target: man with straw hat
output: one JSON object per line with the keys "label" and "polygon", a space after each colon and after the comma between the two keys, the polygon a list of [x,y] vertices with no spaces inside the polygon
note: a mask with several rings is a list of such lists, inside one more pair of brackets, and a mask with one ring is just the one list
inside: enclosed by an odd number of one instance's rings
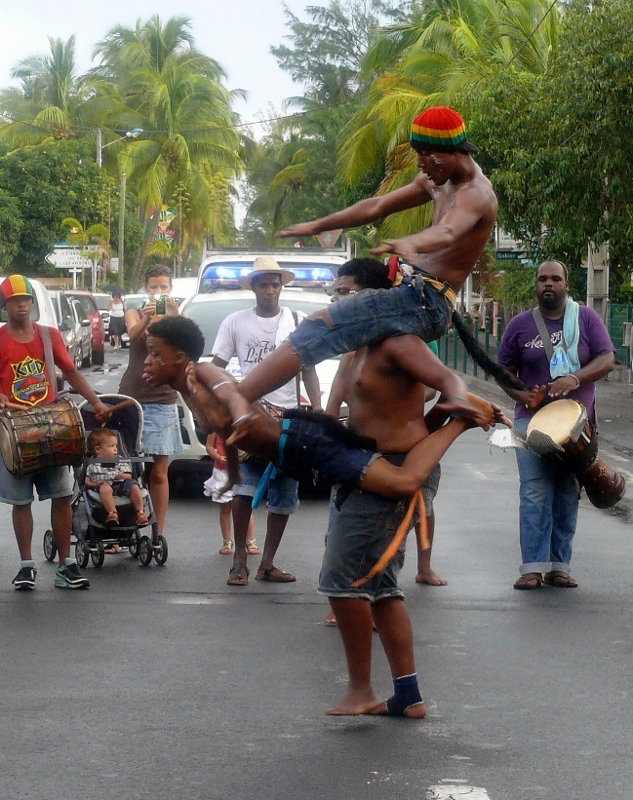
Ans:
{"label": "man with straw hat", "polygon": [[[464,120],[454,109],[436,106],[425,111],[413,120],[409,143],[417,155],[418,176],[408,185],[384,195],[369,198],[315,221],[291,226],[280,233],[284,238],[304,237],[339,228],[355,227],[382,219],[393,213],[422,206],[430,202],[434,204],[432,224],[421,232],[401,239],[389,240],[374,250],[375,254],[395,253],[412,263],[414,273],[393,290],[367,290],[314,314],[300,326],[266,363],[250,374],[239,388],[246,402],[232,410],[237,428],[250,403],[292,378],[301,368],[361,347],[374,345],[390,337],[413,334],[428,342],[439,338],[446,330],[453,313],[457,293],[474,267],[492,232],[497,211],[497,201],[491,184],[471,156],[478,149],[467,140]],[[457,397],[454,411],[468,413],[468,403]],[[240,425],[248,424],[246,416]]]}
{"label": "man with straw hat", "polygon": [[[224,368],[233,356],[238,358],[242,376],[246,377],[255,367],[274,352],[294,329],[304,315],[279,305],[279,298],[282,287],[294,279],[294,273],[284,269],[270,256],[258,256],[254,262],[252,271],[240,279],[240,287],[253,290],[257,306],[230,314],[221,324],[213,348],[214,364]],[[294,576],[274,566],[273,562],[290,515],[298,505],[296,481],[279,474],[268,485],[268,510],[266,540],[256,579],[271,582],[293,582]],[[254,541],[247,541],[247,530],[252,511],[252,501],[267,464],[253,459],[248,459],[242,465],[243,482],[235,488],[233,507],[235,550],[228,585],[241,586],[248,584],[247,555],[259,553]],[[274,416],[281,417],[284,409],[299,407],[298,383],[291,380],[263,398],[265,406]],[[303,370],[303,380],[310,403],[315,410],[321,410],[321,395],[316,369],[312,367]]]}
{"label": "man with straw hat", "polygon": [[[99,399],[84,377],[79,372],[68,355],[61,334],[55,329],[39,325],[30,320],[35,296],[31,282],[22,275],[11,275],[0,284],[0,306],[6,311],[7,323],[0,330],[0,410],[10,405],[26,408],[43,405],[54,400],[57,394],[55,366],[59,367],[68,383],[93,406],[97,419],[103,423],[110,417],[109,409]],[[60,565],[55,574],[55,587],[70,589],[89,589],[89,581],[79,572],[75,559],[70,557],[72,484],[68,467],[61,466],[19,478],[10,473],[0,457],[0,502],[13,505],[13,525],[21,559],[20,569],[13,581],[15,589],[25,591],[34,589],[37,570],[31,552],[33,521],[31,506],[34,498],[33,487],[37,489],[39,501],[51,499],[51,525],[59,555]]]}

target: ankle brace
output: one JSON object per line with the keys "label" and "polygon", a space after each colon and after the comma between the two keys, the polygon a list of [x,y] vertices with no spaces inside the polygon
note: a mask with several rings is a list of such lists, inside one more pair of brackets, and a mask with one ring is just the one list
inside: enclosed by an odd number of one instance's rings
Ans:
{"label": "ankle brace", "polygon": [[389,714],[395,716],[406,716],[406,710],[412,706],[419,704],[423,702],[418,686],[417,673],[394,679],[394,695],[388,699],[386,703]]}

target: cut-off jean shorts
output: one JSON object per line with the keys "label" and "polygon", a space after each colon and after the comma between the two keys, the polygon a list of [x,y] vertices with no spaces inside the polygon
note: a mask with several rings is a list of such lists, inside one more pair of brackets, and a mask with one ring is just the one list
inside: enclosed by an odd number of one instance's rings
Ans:
{"label": "cut-off jean shorts", "polygon": [[183,452],[183,448],[177,406],[176,404],[142,403],[144,422],[142,437],[143,452],[148,455],[170,455]]}
{"label": "cut-off jean shorts", "polygon": [[72,496],[73,484],[70,469],[65,466],[59,466],[20,478],[15,477],[9,473],[2,458],[0,456],[0,502],[12,505],[27,505],[33,502],[34,498],[33,488],[37,489],[38,499],[42,501]]}
{"label": "cut-off jean shorts", "polygon": [[426,342],[434,341],[446,332],[453,310],[443,291],[423,280],[422,273],[417,272],[411,279],[407,279],[398,287],[391,289],[366,289],[332,304],[327,308],[332,324],[328,325],[323,319],[304,319],[288,338],[289,345],[299,356],[304,366],[310,367],[335,356],[354,351],[362,347],[375,345],[389,338],[410,334],[417,336]]}

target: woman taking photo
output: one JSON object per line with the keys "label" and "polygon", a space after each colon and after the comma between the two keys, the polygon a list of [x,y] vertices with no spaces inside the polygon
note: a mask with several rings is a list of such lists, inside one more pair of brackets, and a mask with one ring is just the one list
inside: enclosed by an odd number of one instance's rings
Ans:
{"label": "woman taking photo", "polygon": [[168,386],[154,387],[142,380],[144,362],[147,355],[146,343],[148,326],[165,315],[178,315],[178,302],[170,296],[172,288],[171,270],[167,266],[151,266],[144,274],[144,285],[149,299],[139,310],[130,309],[124,314],[130,341],[130,354],[128,367],[121,380],[119,391],[137,400],[142,405],[144,416],[142,443],[144,453],[153,457],[149,481],[149,489],[157,520],[159,535],[163,533],[169,498],[168,469],[168,456],[183,451],[177,408],[177,392]]}
{"label": "woman taking photo", "polygon": [[121,337],[126,330],[125,315],[126,310],[124,301],[122,299],[122,295],[120,291],[114,290],[112,293],[112,299],[109,303],[107,309],[109,313],[109,328],[108,332],[113,342],[115,350],[121,348],[122,344]]}

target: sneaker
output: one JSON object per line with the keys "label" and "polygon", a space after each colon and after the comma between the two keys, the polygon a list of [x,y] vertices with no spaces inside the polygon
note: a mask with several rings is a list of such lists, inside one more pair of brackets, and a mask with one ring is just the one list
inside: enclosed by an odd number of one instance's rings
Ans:
{"label": "sneaker", "polygon": [[12,582],[16,590],[27,591],[33,590],[35,586],[35,581],[37,570],[32,567],[21,567],[17,575]]}
{"label": "sneaker", "polygon": [[89,589],[90,583],[80,572],[75,562],[69,565],[61,565],[57,570],[55,576],[55,588],[78,589]]}

